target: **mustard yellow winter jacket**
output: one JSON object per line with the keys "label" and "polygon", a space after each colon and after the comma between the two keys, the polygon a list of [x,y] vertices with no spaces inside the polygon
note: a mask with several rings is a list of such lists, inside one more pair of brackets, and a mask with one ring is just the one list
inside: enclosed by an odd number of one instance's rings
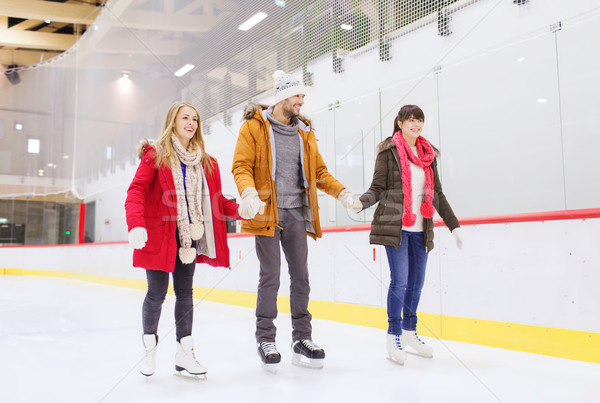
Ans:
{"label": "mustard yellow winter jacket", "polygon": [[[256,189],[260,199],[266,203],[264,214],[259,214],[252,220],[242,221],[241,231],[258,235],[273,236],[278,222],[277,202],[276,198],[277,192],[275,185],[274,174],[275,169],[272,149],[274,145],[270,123],[266,117],[267,105],[249,104],[244,115],[245,121],[241,127],[233,158],[232,172],[240,195],[248,186]],[[302,143],[301,152],[306,209],[306,224],[307,234],[315,239],[322,236],[320,224],[317,194],[318,189],[336,198],[345,187],[329,173],[325,164],[318,150],[317,141],[308,120],[300,119],[299,135]]]}

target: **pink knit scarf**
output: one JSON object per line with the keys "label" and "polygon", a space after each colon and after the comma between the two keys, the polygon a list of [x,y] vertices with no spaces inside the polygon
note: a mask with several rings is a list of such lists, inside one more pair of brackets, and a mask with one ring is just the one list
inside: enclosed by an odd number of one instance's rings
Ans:
{"label": "pink knit scarf", "polygon": [[403,136],[400,130],[393,135],[393,140],[396,146],[400,161],[403,193],[404,193],[402,223],[404,227],[409,227],[414,225],[416,221],[416,216],[412,211],[412,188],[410,162],[424,169],[425,177],[425,190],[424,199],[420,209],[421,213],[424,218],[432,218],[435,211],[433,204],[433,192],[434,188],[433,171],[431,165],[435,157],[433,149],[427,140],[420,135],[416,141],[416,147],[418,156],[415,156]]}

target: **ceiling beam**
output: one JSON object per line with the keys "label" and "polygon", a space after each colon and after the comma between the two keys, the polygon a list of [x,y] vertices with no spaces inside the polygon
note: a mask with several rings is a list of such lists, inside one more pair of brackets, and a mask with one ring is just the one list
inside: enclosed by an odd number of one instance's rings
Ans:
{"label": "ceiling beam", "polygon": [[78,38],[74,35],[29,31],[14,31],[10,29],[0,29],[0,46],[4,46],[33,49],[43,49],[65,51],[74,45]]}
{"label": "ceiling beam", "polygon": [[0,0],[0,14],[4,16],[15,17],[25,19],[45,20],[48,19],[55,21],[76,24],[81,24],[90,25],[95,19],[101,8],[96,6],[80,4],[67,4],[48,1],[32,0],[19,0],[18,2],[13,0]]}
{"label": "ceiling beam", "polygon": [[43,23],[45,21],[39,20],[25,20],[9,28],[12,30],[29,30]]}
{"label": "ceiling beam", "polygon": [[46,61],[61,54],[63,52],[57,51],[22,50],[0,49],[0,64],[7,65],[5,66],[16,65],[23,66],[32,65]]}

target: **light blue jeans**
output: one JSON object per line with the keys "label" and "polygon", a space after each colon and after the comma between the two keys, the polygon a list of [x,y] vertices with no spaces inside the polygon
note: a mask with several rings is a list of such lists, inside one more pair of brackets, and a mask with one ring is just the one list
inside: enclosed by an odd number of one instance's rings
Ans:
{"label": "light blue jeans", "polygon": [[422,289],[424,284],[428,254],[425,245],[423,232],[417,232],[401,231],[401,243],[398,248],[387,246],[385,247],[390,268],[391,280],[387,296],[388,330],[388,334],[401,334],[403,330],[415,331],[417,324],[417,309],[420,299]]}

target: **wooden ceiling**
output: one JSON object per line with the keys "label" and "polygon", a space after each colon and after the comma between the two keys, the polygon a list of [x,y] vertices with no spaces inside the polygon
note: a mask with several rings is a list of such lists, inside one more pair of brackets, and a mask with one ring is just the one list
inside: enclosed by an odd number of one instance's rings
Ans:
{"label": "wooden ceiling", "polygon": [[92,23],[107,0],[0,0],[0,64],[7,66],[20,66],[40,63],[58,55],[71,47]]}

